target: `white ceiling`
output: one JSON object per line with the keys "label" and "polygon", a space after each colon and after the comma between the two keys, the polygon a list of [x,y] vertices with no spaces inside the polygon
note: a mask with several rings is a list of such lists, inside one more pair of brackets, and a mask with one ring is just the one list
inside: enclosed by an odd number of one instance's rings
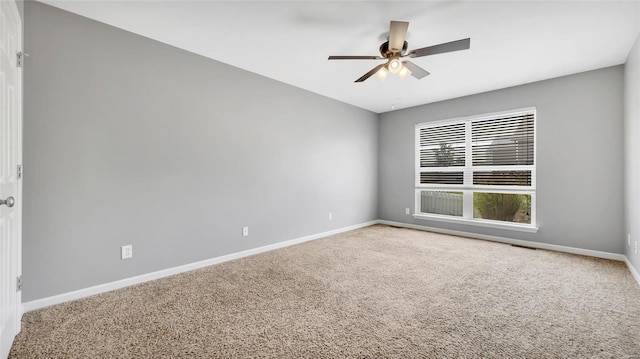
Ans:
{"label": "white ceiling", "polygon": [[[40,0],[45,3],[304,89],[378,113],[454,98],[624,63],[640,30],[640,1],[421,1],[185,1],[100,1],[96,0],[74,1]],[[382,61],[368,60],[327,61],[328,55],[378,55],[378,47],[386,38],[390,20],[410,21],[408,38],[409,50],[470,37],[472,49],[413,59],[413,62],[429,71],[431,75],[419,80],[412,77],[403,80],[391,75],[383,83],[374,76],[362,84],[352,82]]]}

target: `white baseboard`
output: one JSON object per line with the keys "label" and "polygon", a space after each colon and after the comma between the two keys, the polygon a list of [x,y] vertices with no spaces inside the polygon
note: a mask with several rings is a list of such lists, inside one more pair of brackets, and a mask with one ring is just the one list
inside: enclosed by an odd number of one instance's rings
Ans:
{"label": "white baseboard", "polygon": [[572,247],[550,244],[537,242],[513,239],[502,237],[479,234],[438,228],[404,223],[384,220],[378,220],[378,223],[393,226],[420,230],[453,235],[479,239],[511,244],[520,245],[535,248],[544,249],[575,254],[625,262],[636,282],[640,285],[640,275],[636,269],[625,255],[607,252],[584,249]]}
{"label": "white baseboard", "polygon": [[625,261],[626,257],[621,254],[599,251],[578,248],[551,244],[536,242],[532,241],[520,240],[503,237],[486,235],[468,232],[458,231],[438,228],[383,220],[379,220],[378,223],[393,226],[427,231],[472,238],[517,245],[525,246],[535,248],[544,249],[582,255],[621,261]]}
{"label": "white baseboard", "polygon": [[640,285],[640,275],[636,269],[631,263],[627,257],[625,256],[624,260],[626,264],[636,281],[637,281],[638,285]]}
{"label": "white baseboard", "polygon": [[544,249],[602,258],[621,261],[626,263],[633,276],[640,286],[640,274],[631,264],[627,257],[621,254],[590,250],[544,243],[507,238],[438,228],[404,223],[384,220],[376,220],[290,240],[247,250],[188,264],[141,275],[57,295],[23,303],[23,313],[70,301],[79,299],[114,290],[149,281],[229,261],[321,238],[377,224],[381,224],[466,237]]}
{"label": "white baseboard", "polygon": [[23,313],[70,301],[79,299],[114,290],[149,281],[225,262],[297,244],[373,225],[379,222],[376,220],[333,230],[264,246],[209,259],[141,275],[65,293],[49,297],[23,303]]}

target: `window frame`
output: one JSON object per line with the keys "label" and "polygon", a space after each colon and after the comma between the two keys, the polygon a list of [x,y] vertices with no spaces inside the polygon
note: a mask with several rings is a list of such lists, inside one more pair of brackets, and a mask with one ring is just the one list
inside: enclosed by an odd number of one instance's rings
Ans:
{"label": "window frame", "polygon": [[[415,128],[415,176],[414,180],[415,188],[415,205],[413,217],[417,219],[431,220],[469,225],[530,232],[537,232],[536,176],[537,158],[537,109],[532,107],[518,109],[428,122],[416,123]],[[533,113],[533,165],[473,165],[472,150],[472,122],[483,121]],[[420,130],[426,128],[444,126],[459,123],[465,123],[465,166],[429,167],[421,167],[420,147]],[[521,223],[487,219],[473,218],[473,196],[474,192],[517,194],[530,195],[531,208],[530,213],[530,223]],[[463,213],[462,217],[421,212],[421,194],[423,190],[440,191],[454,191],[463,193]],[[498,171],[531,171],[531,186],[511,185],[473,185],[473,172]],[[463,184],[421,184],[421,174],[430,172],[463,172]]]}

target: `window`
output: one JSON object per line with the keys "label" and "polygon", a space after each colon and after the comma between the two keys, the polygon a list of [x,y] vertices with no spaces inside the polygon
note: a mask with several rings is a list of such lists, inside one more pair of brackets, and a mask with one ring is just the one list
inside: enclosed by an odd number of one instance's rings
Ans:
{"label": "window", "polygon": [[535,108],[514,111],[427,123],[416,124],[416,206],[415,217],[476,224],[493,227],[536,231],[535,214]]}

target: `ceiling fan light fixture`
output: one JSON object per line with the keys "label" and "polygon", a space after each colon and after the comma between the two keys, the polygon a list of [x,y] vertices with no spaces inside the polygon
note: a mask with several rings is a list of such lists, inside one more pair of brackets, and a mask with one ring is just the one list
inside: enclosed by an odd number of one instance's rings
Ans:
{"label": "ceiling fan light fixture", "polygon": [[402,69],[399,71],[398,76],[402,79],[404,80],[405,79],[413,73],[405,66],[402,66]]}
{"label": "ceiling fan light fixture", "polygon": [[402,63],[400,61],[397,57],[392,57],[394,58],[391,58],[387,66],[388,69],[390,73],[396,74],[400,72],[403,67]]}
{"label": "ceiling fan light fixture", "polygon": [[388,72],[383,66],[381,69],[376,72],[376,76],[380,81],[384,81],[387,77],[388,76]]}

